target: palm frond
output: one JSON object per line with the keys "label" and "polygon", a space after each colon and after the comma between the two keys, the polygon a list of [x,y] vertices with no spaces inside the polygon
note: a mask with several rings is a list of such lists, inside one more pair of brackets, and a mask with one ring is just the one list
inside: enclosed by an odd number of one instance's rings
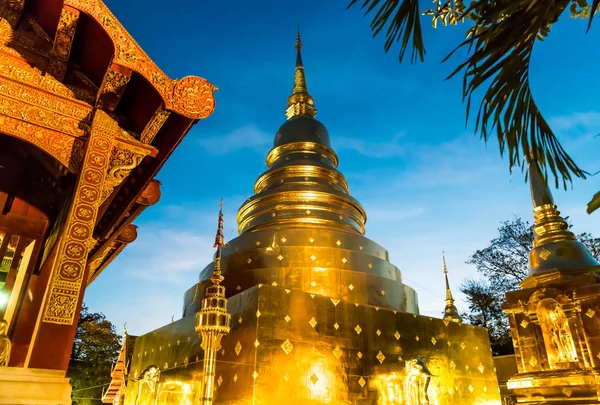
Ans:
{"label": "palm frond", "polygon": [[594,0],[591,6],[590,13],[587,30],[588,32],[591,27],[595,13],[597,12],[600,6],[600,0]]}
{"label": "palm frond", "polygon": [[587,213],[590,214],[596,210],[600,208],[600,192],[599,192],[594,195],[594,196],[591,201],[587,204]]}
{"label": "palm frond", "polygon": [[468,48],[469,57],[450,74],[449,79],[463,70],[463,98],[467,103],[467,118],[474,94],[481,89],[485,91],[475,121],[475,129],[486,142],[495,134],[499,143],[501,155],[507,154],[510,170],[528,161],[525,157],[531,154],[547,175],[548,168],[554,176],[557,188],[561,179],[565,189],[574,177],[585,178],[587,173],[580,168],[566,152],[541,113],[532,96],[529,80],[529,66],[534,43],[540,33],[547,33],[549,27],[555,22],[569,4],[569,0],[558,0],[551,2],[544,0],[521,1],[507,0],[492,2],[485,0],[474,0],[466,12],[479,14],[473,34],[444,59],[445,61],[459,48]]}
{"label": "palm frond", "polygon": [[[360,8],[365,10],[365,16],[376,10],[376,12],[370,24],[374,37],[378,35],[387,26],[385,33],[386,40],[384,46],[385,51],[388,52],[395,42],[401,42],[401,48],[398,56],[401,63],[407,49],[412,45],[411,63],[415,63],[418,59],[423,62],[425,54],[425,50],[420,21],[419,0],[364,0]],[[346,8],[350,8],[356,4],[359,0],[352,0]]]}

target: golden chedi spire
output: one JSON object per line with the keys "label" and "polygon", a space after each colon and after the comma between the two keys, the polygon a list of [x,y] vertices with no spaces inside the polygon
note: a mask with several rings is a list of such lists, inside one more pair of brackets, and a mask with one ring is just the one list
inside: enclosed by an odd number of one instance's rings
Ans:
{"label": "golden chedi spire", "polygon": [[[294,113],[278,128],[272,147],[266,158],[267,170],[259,176],[254,185],[254,194],[240,206],[237,217],[239,236],[229,242],[223,251],[222,268],[228,290],[231,295],[262,284],[326,296],[336,300],[349,300],[354,303],[365,304],[418,314],[416,292],[402,283],[401,272],[389,260],[388,251],[365,237],[366,213],[360,203],[350,195],[347,181],[338,168],[338,156],[332,148],[326,127],[314,117],[311,99],[307,92],[301,58],[298,53],[294,91],[290,101]],[[213,265],[208,265],[200,275],[200,280],[208,280],[213,272]],[[298,36],[297,48],[300,52],[300,41]]]}
{"label": "golden chedi spire", "polygon": [[225,297],[225,287],[219,284],[225,279],[221,273],[221,253],[224,245],[223,228],[223,215],[222,210],[223,202],[221,199],[218,221],[218,228],[214,245],[217,249],[214,262],[214,269],[212,274],[209,279],[210,286],[206,288],[204,300],[202,300],[201,309],[196,316],[196,325],[195,329],[202,339],[202,346],[204,353],[202,383],[202,397],[200,403],[203,405],[212,405],[214,396],[216,368],[216,360],[217,352],[221,346],[221,340],[223,336],[228,334],[230,330],[230,320],[231,316],[227,310],[227,300]]}
{"label": "golden chedi spire", "polygon": [[530,253],[530,271],[528,275],[532,276],[551,271],[557,271],[564,275],[577,274],[600,271],[600,264],[596,261],[587,248],[583,245],[569,229],[568,223],[560,216],[545,178],[534,159],[530,159],[528,174],[534,210],[534,247]]}
{"label": "golden chedi spire", "polygon": [[288,107],[286,111],[286,115],[288,119],[301,115],[313,118],[316,116],[316,111],[313,98],[309,95],[306,83],[306,79],[301,54],[302,46],[299,27],[298,30],[295,47],[297,52],[295,73],[294,80],[294,84],[292,94],[288,99]]}
{"label": "golden chedi spire", "polygon": [[455,305],[451,290],[449,285],[448,274],[447,266],[445,257],[445,253],[443,251],[443,268],[445,279],[445,292],[446,290],[445,306],[443,320],[455,322],[462,323],[462,319],[459,314],[458,310]]}

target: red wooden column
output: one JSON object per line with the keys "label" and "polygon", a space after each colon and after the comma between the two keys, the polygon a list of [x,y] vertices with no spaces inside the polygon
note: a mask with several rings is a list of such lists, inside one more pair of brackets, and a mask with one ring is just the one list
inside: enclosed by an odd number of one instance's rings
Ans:
{"label": "red wooden column", "polygon": [[96,109],[83,163],[68,216],[63,229],[50,280],[44,296],[44,303],[39,313],[25,366],[31,368],[67,370],[69,359],[88,276],[87,255],[94,242],[92,236],[111,153],[113,148],[113,140],[119,129],[117,122],[106,113]]}

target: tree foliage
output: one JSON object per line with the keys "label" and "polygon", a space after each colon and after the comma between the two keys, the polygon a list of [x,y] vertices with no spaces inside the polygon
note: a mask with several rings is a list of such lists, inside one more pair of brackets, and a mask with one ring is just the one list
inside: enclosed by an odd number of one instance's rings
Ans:
{"label": "tree foliage", "polygon": [[121,338],[116,332],[114,325],[101,313],[91,313],[84,303],[82,309],[77,328],[68,371],[67,375],[73,388],[73,400],[75,404],[99,404],[103,390],[110,381],[112,368],[117,359],[121,346],[120,342]]}
{"label": "tree foliage", "polygon": [[[510,171],[516,166],[525,167],[525,163],[530,157],[537,161],[547,177],[548,170],[553,174],[557,188],[561,182],[565,189],[574,177],[585,178],[589,174],[578,166],[563,148],[539,109],[532,95],[529,80],[530,60],[535,43],[549,34],[551,26],[566,15],[572,18],[589,19],[588,29],[600,4],[600,0],[594,0],[591,5],[585,0],[436,0],[436,8],[421,13],[418,0],[362,0],[361,8],[365,11],[365,15],[372,15],[371,28],[374,36],[384,32],[386,39],[384,48],[387,53],[396,42],[400,42],[399,58],[401,63],[407,48],[412,47],[412,62],[425,60],[425,49],[420,22],[421,14],[430,15],[435,28],[440,21],[443,25],[455,25],[467,21],[465,28],[465,40],[456,46],[443,61],[448,60],[457,50],[464,49],[467,53],[466,60],[460,63],[448,78],[463,72],[463,99],[466,103],[468,123],[474,94],[480,90],[482,95],[475,119],[475,130],[486,142],[491,138],[497,138],[502,157],[507,153]],[[588,213],[600,207],[600,192],[588,203]],[[351,0],[348,9],[360,1]]]}
{"label": "tree foliage", "polygon": [[[510,343],[510,332],[507,319],[501,309],[505,293],[519,288],[519,284],[529,273],[529,254],[533,246],[534,236],[533,225],[517,216],[511,220],[502,222],[498,230],[498,236],[490,241],[488,246],[473,253],[467,263],[475,265],[478,273],[482,276],[482,280],[466,280],[461,286],[461,291],[465,294],[469,307],[469,312],[466,316],[468,323],[488,328],[494,354],[507,354],[513,352]],[[596,259],[600,259],[600,238],[595,237],[588,233],[582,233],[577,237],[589,250]]]}
{"label": "tree foliage", "polygon": [[510,330],[508,323],[508,319],[504,316],[501,309],[502,299],[497,293],[490,283],[486,281],[468,280],[461,285],[460,290],[467,297],[469,306],[469,312],[464,315],[465,321],[473,325],[483,327],[488,329],[492,350],[494,355],[510,354],[514,352],[512,348]]}

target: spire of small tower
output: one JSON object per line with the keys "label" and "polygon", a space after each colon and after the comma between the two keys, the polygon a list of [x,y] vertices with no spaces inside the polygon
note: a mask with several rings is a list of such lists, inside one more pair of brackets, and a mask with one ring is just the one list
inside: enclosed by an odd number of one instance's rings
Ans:
{"label": "spire of small tower", "polygon": [[307,116],[313,119],[316,115],[316,111],[313,98],[309,95],[306,83],[306,79],[301,55],[302,45],[299,27],[298,28],[295,48],[297,51],[296,64],[294,82],[292,94],[288,99],[288,106],[286,113],[288,120],[299,115]]}
{"label": "spire of small tower", "polygon": [[541,171],[533,154],[531,153],[528,172],[532,199],[534,210],[534,247],[530,253],[530,275],[552,270],[565,271],[578,273],[590,271],[593,267],[595,272],[600,270],[600,265],[594,258],[589,251],[576,237],[569,229],[569,224],[560,215],[544,176]]}
{"label": "spire of small tower", "polygon": [[223,276],[221,274],[221,252],[224,245],[223,226],[223,214],[222,210],[223,206],[223,199],[220,200],[219,206],[220,208],[218,218],[218,226],[217,233],[215,237],[215,242],[212,248],[218,248],[215,257],[215,262],[213,274],[211,278],[214,284],[218,285],[223,280]]}
{"label": "spire of small tower", "polygon": [[462,318],[461,318],[455,305],[451,290],[449,285],[448,274],[447,266],[445,257],[445,253],[443,251],[443,265],[445,280],[446,294],[444,314],[443,320],[447,321],[451,321],[459,323],[462,323]]}
{"label": "spire of small tower", "polygon": [[225,279],[221,273],[221,250],[224,245],[223,228],[223,215],[222,211],[223,203],[221,199],[219,212],[218,227],[214,246],[218,249],[215,256],[213,273],[209,279],[211,284],[206,288],[205,295],[202,301],[201,309],[196,316],[196,325],[195,330],[202,338],[201,345],[204,351],[202,390],[202,396],[200,402],[203,405],[210,405],[213,403],[215,384],[216,354],[221,345],[221,338],[230,332],[230,320],[231,316],[227,310],[227,300],[225,294],[225,287],[219,284]]}

